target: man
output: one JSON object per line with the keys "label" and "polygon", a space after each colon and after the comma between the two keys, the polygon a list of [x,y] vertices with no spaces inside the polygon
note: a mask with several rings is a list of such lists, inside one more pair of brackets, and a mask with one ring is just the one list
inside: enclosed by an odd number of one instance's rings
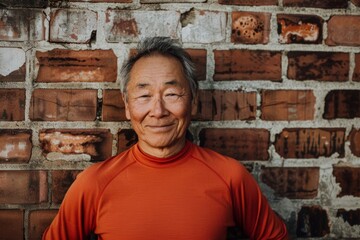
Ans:
{"label": "man", "polygon": [[174,240],[215,240],[226,239],[227,229],[233,227],[238,227],[242,233],[252,239],[287,239],[287,232],[284,224],[271,209],[254,179],[238,161],[209,150],[197,146],[186,140],[186,132],[190,123],[192,102],[195,98],[197,87],[193,69],[193,64],[186,52],[171,39],[158,37],[145,40],[140,46],[136,55],[130,58],[122,69],[121,89],[124,99],[127,118],[131,120],[132,126],[138,137],[138,143],[128,150],[103,162],[94,164],[79,175],[66,194],[58,214],[44,234],[43,239],[60,240],[68,239],[73,240],[87,239],[93,232],[99,239],[110,240],[135,240],[139,239]]}

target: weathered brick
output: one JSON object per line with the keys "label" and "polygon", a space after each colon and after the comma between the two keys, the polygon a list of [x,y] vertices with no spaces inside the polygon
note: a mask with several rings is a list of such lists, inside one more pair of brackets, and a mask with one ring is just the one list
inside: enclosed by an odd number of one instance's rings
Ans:
{"label": "weathered brick", "polygon": [[344,147],[345,143],[345,129],[297,129],[293,129],[285,128],[281,133],[276,135],[275,146],[276,151],[280,155],[285,158],[308,158],[329,157],[334,154],[338,152],[339,157],[344,157],[345,151]]}
{"label": "weathered brick", "polygon": [[199,43],[210,43],[224,41],[226,36],[226,25],[227,13],[223,12],[213,11],[200,11],[192,9],[188,12],[186,12],[181,15],[182,35],[182,42]]}
{"label": "weathered brick", "polygon": [[360,53],[356,54],[355,55],[355,65],[356,63],[354,70],[352,80],[355,81],[360,82]]}
{"label": "weathered brick", "polygon": [[349,81],[349,54],[345,53],[321,52],[288,52],[288,70],[287,74],[289,79],[302,80],[334,81]]}
{"label": "weathered brick", "polygon": [[6,6],[6,8],[15,7],[19,7],[36,8],[46,8],[48,5],[49,0],[34,0],[30,1],[26,0],[15,0],[17,1],[11,0],[2,0],[1,3],[4,6]]}
{"label": "weathered brick", "polygon": [[256,118],[256,93],[254,92],[233,91],[217,90],[200,90],[198,93],[198,100],[195,113],[193,116],[194,120],[216,121],[229,120],[252,120]]}
{"label": "weathered brick", "polygon": [[0,82],[6,81],[7,82],[21,82],[25,81],[26,67],[26,61],[25,54],[24,50],[17,48],[0,48]]}
{"label": "weathered brick", "polygon": [[321,206],[303,206],[298,214],[297,227],[297,232],[296,230],[297,237],[323,237],[330,233],[329,220],[328,214],[327,214],[326,210],[322,209]]}
{"label": "weathered brick", "polygon": [[0,204],[30,204],[41,203],[47,201],[48,188],[47,183],[47,173],[44,171],[32,171],[10,170],[0,170],[0,183],[1,181],[0,190],[1,193],[0,198]]}
{"label": "weathered brick", "polygon": [[232,30],[231,41],[235,43],[254,44],[267,44],[269,41],[270,26],[270,22],[271,14],[267,13],[245,12],[232,12]]}
{"label": "weathered brick", "polygon": [[199,134],[200,142],[200,146],[206,147],[214,150],[220,153],[234,158],[238,160],[268,160],[269,156],[268,150],[269,146],[270,136],[269,131],[265,129],[230,129],[211,128],[207,129],[202,129]]}
{"label": "weathered brick", "polygon": [[[140,3],[172,3],[175,1],[171,0],[140,0]],[[202,2],[206,2],[206,0],[176,0],[176,3],[189,3]]]}
{"label": "weathered brick", "polygon": [[285,120],[289,121],[294,120],[314,120],[315,104],[315,97],[313,91],[309,90],[262,90],[262,96],[261,113],[262,111],[261,119],[266,120],[274,121],[275,120]]}
{"label": "weathered brick", "polygon": [[180,35],[180,13],[176,11],[140,11],[118,10],[110,9],[106,11],[106,20],[105,24],[106,38],[106,42],[136,42],[145,37],[166,36],[177,39]]}
{"label": "weathered brick", "polygon": [[131,3],[134,1],[132,0],[67,0],[70,2],[87,2],[98,3],[96,2],[103,3]]}
{"label": "weathered brick", "polygon": [[99,161],[104,160],[111,156],[112,152],[112,136],[109,130],[105,129],[49,129],[45,130],[42,130],[39,135],[39,140],[44,154],[46,155],[50,153],[75,154],[84,154],[89,155],[92,161]]}
{"label": "weathered brick", "polygon": [[215,72],[213,78],[215,81],[230,80],[262,80],[281,81],[281,53],[273,51],[253,50],[239,50],[234,49],[230,50],[214,50],[215,64]]}
{"label": "weathered brick", "polygon": [[360,0],[351,0],[351,1],[355,6],[360,7]]}
{"label": "weathered brick", "polygon": [[118,133],[118,147],[117,152],[120,153],[128,149],[138,141],[137,135],[133,129],[121,129]]}
{"label": "weathered brick", "polygon": [[345,222],[349,223],[350,226],[360,225],[360,209],[351,210],[339,209],[338,210],[336,216],[339,217],[341,217],[344,221]]}
{"label": "weathered brick", "polygon": [[276,195],[281,197],[285,197],[293,199],[308,199],[315,198],[318,192],[319,178],[319,168],[317,167],[296,168],[292,167],[272,167],[262,169],[261,180],[263,182],[273,189],[274,189]]}
{"label": "weathered brick", "polygon": [[195,65],[196,71],[196,78],[198,81],[202,80],[206,80],[206,76],[207,58],[207,51],[204,49],[186,49],[186,51],[191,57],[191,58]]}
{"label": "weathered brick", "polygon": [[278,3],[278,1],[276,0],[218,0],[219,4],[235,5],[246,6],[256,6],[277,5]]}
{"label": "weathered brick", "polygon": [[42,235],[45,230],[50,224],[58,211],[59,210],[34,210],[29,213],[29,240],[37,240],[41,239]]}
{"label": "weathered brick", "polygon": [[105,121],[126,121],[127,119],[125,113],[125,106],[124,102],[122,98],[122,95],[119,89],[108,89],[103,91],[103,95],[102,116],[102,120]]}
{"label": "weathered brick", "polygon": [[332,90],[326,95],[325,100],[325,106],[323,118],[326,119],[345,118],[349,119],[353,118],[360,117],[360,90]]}
{"label": "weathered brick", "polygon": [[13,240],[24,239],[24,212],[25,211],[16,209],[17,210],[7,210],[4,209],[0,210],[0,233],[1,239],[8,240]]}
{"label": "weathered brick", "polygon": [[[45,16],[41,10],[21,9],[0,9],[0,40],[9,41],[36,41],[45,40]],[[16,2],[15,0],[11,2]]]}
{"label": "weathered brick", "polygon": [[0,121],[20,121],[24,120],[25,116],[25,90],[23,89],[0,89],[0,115],[1,113]]}
{"label": "weathered brick", "polygon": [[32,148],[31,135],[31,130],[10,130],[0,129],[0,163],[28,163],[30,159],[31,155]]}
{"label": "weathered brick", "polygon": [[339,194],[338,193],[338,197],[346,196],[347,195],[351,195],[355,197],[360,197],[360,167],[335,166],[333,168],[333,174],[336,178],[336,182],[340,185],[341,190]]}
{"label": "weathered brick", "polygon": [[327,9],[338,8],[347,8],[348,4],[348,0],[325,0],[327,1],[321,0],[283,0],[283,5],[286,7],[302,7],[321,8]]}
{"label": "weathered brick", "polygon": [[30,110],[30,119],[38,121],[92,121],[96,119],[97,101],[97,90],[76,90],[68,89],[64,90],[58,89],[35,89],[32,94]]}
{"label": "weathered brick", "polygon": [[49,40],[52,42],[58,42],[81,43],[87,43],[91,41],[95,37],[96,39],[97,21],[97,13],[92,11],[87,10],[73,9],[56,9],[51,12],[50,21],[50,36]]}
{"label": "weathered brick", "polygon": [[279,40],[280,43],[301,43],[318,44],[322,42],[322,38],[323,20],[321,17],[313,15],[298,15],[278,14],[277,17],[278,28]]}
{"label": "weathered brick", "polygon": [[83,50],[77,51],[65,49],[55,49],[48,52],[37,52],[36,56],[38,60],[39,69],[36,81],[39,82],[115,82],[117,77],[117,58],[112,50]]}
{"label": "weathered brick", "polygon": [[52,184],[51,188],[52,194],[52,203],[59,204],[61,203],[68,189],[76,178],[76,176],[82,171],[78,170],[57,170],[51,172],[52,178]]}
{"label": "weathered brick", "polygon": [[352,154],[353,154],[358,157],[360,157],[360,129],[357,129],[353,128],[350,133],[348,138],[350,142],[350,147]]}
{"label": "weathered brick", "polygon": [[327,23],[328,31],[328,36],[326,40],[326,44],[331,46],[338,45],[356,46],[360,46],[360,34],[359,36],[360,28],[360,16],[349,16],[339,15],[337,16],[333,16],[329,19]]}

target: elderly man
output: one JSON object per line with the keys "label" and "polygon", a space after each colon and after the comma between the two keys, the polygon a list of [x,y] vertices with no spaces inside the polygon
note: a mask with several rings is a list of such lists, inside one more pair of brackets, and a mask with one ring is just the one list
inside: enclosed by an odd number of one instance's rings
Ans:
{"label": "elderly man", "polygon": [[122,78],[121,87],[126,109],[126,115],[138,137],[138,143],[128,150],[103,162],[93,165],[80,174],[68,191],[57,215],[48,229],[44,233],[43,239],[60,240],[74,240],[87,239],[94,233],[99,239],[110,240],[215,240],[226,239],[228,228],[238,227],[243,234],[251,239],[287,239],[287,230],[280,218],[272,211],[254,179],[238,161],[198,146],[186,140],[186,132],[190,123],[192,102],[195,98],[197,87],[191,60],[184,50],[172,40],[168,38],[150,38],[140,44],[137,54],[129,59],[122,68]]}

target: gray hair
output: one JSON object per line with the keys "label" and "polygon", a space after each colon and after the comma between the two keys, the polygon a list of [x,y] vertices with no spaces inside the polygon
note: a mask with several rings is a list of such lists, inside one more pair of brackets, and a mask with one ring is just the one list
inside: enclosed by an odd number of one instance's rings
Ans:
{"label": "gray hair", "polygon": [[192,98],[196,96],[198,85],[195,74],[195,67],[193,62],[190,56],[181,46],[181,45],[174,40],[168,37],[154,37],[150,38],[147,38],[138,44],[136,55],[130,57],[124,64],[121,69],[120,75],[121,79],[120,84],[120,89],[123,95],[126,96],[128,82],[130,81],[130,73],[134,65],[140,58],[153,55],[154,54],[159,54],[165,56],[173,57],[177,59],[181,64],[183,69],[184,77],[188,80],[191,92]]}

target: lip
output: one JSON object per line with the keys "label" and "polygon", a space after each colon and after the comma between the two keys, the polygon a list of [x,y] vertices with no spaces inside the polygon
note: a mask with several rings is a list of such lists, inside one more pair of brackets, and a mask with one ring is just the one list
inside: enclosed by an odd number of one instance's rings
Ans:
{"label": "lip", "polygon": [[174,124],[165,124],[163,125],[147,125],[147,128],[151,129],[152,131],[161,132],[166,131],[172,129]]}

